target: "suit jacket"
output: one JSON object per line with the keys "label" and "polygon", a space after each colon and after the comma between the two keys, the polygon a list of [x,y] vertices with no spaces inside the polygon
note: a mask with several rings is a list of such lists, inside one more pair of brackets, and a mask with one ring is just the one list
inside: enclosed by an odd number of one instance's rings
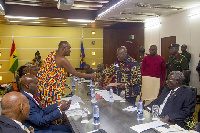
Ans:
{"label": "suit jacket", "polygon": [[13,120],[2,115],[0,117],[0,133],[26,133],[26,131],[21,128],[20,125],[19,125],[14,121]]}
{"label": "suit jacket", "polygon": [[[185,86],[181,86],[171,97],[170,99],[169,97],[164,107],[160,116],[161,118],[167,115],[169,116],[170,120],[180,119],[184,119],[188,117],[192,116],[195,110],[195,95],[193,91],[189,88]],[[170,89],[166,88],[162,91],[162,92],[160,96],[149,104],[150,105],[146,106],[152,108],[153,105],[158,105],[160,106],[163,102],[168,94],[170,93]]]}
{"label": "suit jacket", "polygon": [[58,105],[57,103],[44,108],[40,105],[38,105],[34,99],[29,95],[23,91],[21,89],[21,93],[25,95],[29,101],[30,109],[29,120],[24,121],[23,124],[27,126],[27,127],[32,126],[34,128],[35,132],[40,133],[50,133],[53,131],[50,129],[50,125],[53,121],[62,117],[62,115],[59,109],[58,110]]}

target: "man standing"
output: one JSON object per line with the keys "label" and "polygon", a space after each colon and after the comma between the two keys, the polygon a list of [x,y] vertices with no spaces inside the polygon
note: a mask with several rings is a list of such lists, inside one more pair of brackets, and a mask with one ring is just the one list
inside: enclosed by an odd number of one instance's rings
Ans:
{"label": "man standing", "polygon": [[61,41],[58,46],[58,50],[56,51],[51,52],[47,57],[43,65],[40,69],[37,75],[39,88],[38,90],[38,94],[41,101],[42,106],[45,107],[46,107],[55,103],[61,100],[61,96],[65,93],[65,86],[66,76],[66,72],[68,72],[72,74],[77,77],[88,78],[95,78],[96,76],[96,74],[95,73],[91,74],[86,74],[78,72],[73,68],[68,59],[65,58],[65,56],[70,56],[70,52],[71,45],[66,41]]}
{"label": "man standing", "polygon": [[34,133],[34,129],[32,128],[30,132],[23,124],[22,126],[22,122],[28,119],[30,110],[29,102],[27,98],[22,94],[18,92],[11,92],[4,95],[1,101],[1,106],[2,112],[0,118],[0,133]]}
{"label": "man standing", "polygon": [[139,63],[127,54],[127,50],[125,46],[122,46],[118,48],[117,51],[116,56],[117,54],[117,60],[108,68],[102,71],[101,75],[111,77],[115,76],[115,82],[118,83],[122,83],[118,88],[118,95],[120,95],[121,91],[125,89],[125,96],[126,100],[134,104],[135,104],[135,100],[137,96],[140,91],[141,75],[140,67]]}
{"label": "man standing", "polygon": [[163,83],[165,79],[166,70],[165,65],[165,59],[161,56],[157,54],[157,46],[155,45],[151,45],[149,50],[150,54],[144,57],[143,59],[141,71],[142,76],[149,76],[153,77],[160,78],[160,87],[163,87]]}
{"label": "man standing", "polygon": [[184,76],[182,72],[177,71],[173,71],[169,74],[167,82],[167,88],[164,89],[159,97],[152,102],[146,107],[143,108],[146,110],[151,111],[153,105],[158,105],[159,107],[159,116],[165,120],[175,124],[177,124],[182,127],[184,127],[184,121],[187,117],[191,117],[195,110],[195,95],[193,91],[189,88],[185,86],[182,86],[182,81],[184,80]]}
{"label": "man standing", "polygon": [[175,71],[179,71],[183,73],[185,76],[185,71],[188,70],[188,63],[186,57],[183,55],[178,53],[179,49],[179,44],[171,44],[169,47],[170,51],[170,55],[171,54],[168,59],[168,63],[166,64],[167,74],[168,76],[170,72]]}
{"label": "man standing", "polygon": [[185,56],[187,59],[188,65],[189,63],[191,58],[191,54],[190,53],[186,51],[187,47],[187,45],[183,44],[181,47],[182,54],[181,52],[181,54]]}

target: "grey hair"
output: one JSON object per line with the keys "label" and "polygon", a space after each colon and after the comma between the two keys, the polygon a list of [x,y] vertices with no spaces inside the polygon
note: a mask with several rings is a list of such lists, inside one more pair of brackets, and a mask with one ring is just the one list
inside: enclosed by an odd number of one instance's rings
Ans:
{"label": "grey hair", "polygon": [[181,84],[182,82],[185,78],[182,72],[178,71],[173,71],[169,73],[171,74],[169,75],[173,75],[175,79],[179,80]]}

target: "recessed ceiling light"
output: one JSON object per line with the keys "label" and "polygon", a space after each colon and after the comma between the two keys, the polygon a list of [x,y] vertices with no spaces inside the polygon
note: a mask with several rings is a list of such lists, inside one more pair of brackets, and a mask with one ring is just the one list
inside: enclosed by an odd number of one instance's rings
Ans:
{"label": "recessed ceiling light", "polygon": [[95,22],[95,20],[91,20],[81,19],[68,19],[69,22]]}
{"label": "recessed ceiling light", "polygon": [[32,23],[42,23],[40,22],[29,22]]}
{"label": "recessed ceiling light", "polygon": [[12,23],[20,22],[22,21],[8,21]]}
{"label": "recessed ceiling light", "polygon": [[6,18],[12,18],[25,19],[39,19],[39,17],[29,17],[21,16],[17,16],[5,15]]}

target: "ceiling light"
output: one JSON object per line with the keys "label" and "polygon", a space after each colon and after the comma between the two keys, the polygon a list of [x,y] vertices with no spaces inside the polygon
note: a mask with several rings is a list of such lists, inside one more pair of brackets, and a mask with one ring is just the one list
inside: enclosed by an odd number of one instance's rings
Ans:
{"label": "ceiling light", "polygon": [[193,11],[187,16],[192,17],[198,15],[200,15],[200,10],[196,10],[194,11]]}
{"label": "ceiling light", "polygon": [[125,2],[129,0],[122,0],[120,1],[109,8],[103,12],[101,13],[97,16],[98,18],[102,17],[106,14],[110,12],[114,9],[125,3]]}
{"label": "ceiling light", "polygon": [[160,26],[161,23],[159,18],[153,18],[155,19],[150,19],[146,21],[145,22],[145,28],[150,28],[158,26]]}
{"label": "ceiling light", "polygon": [[29,22],[32,23],[42,23],[40,22]]}
{"label": "ceiling light", "polygon": [[19,16],[15,16],[5,15],[6,18],[12,18],[25,19],[39,19],[39,17],[31,17]]}
{"label": "ceiling light", "polygon": [[0,4],[0,10],[4,10],[3,6]]}
{"label": "ceiling light", "polygon": [[95,22],[95,20],[91,20],[79,19],[68,19],[69,22]]}
{"label": "ceiling light", "polygon": [[73,4],[74,7],[91,7],[89,8],[94,7],[102,7],[104,5],[91,5],[87,4],[89,5],[85,4]]}
{"label": "ceiling light", "polygon": [[12,23],[20,22],[22,21],[8,21]]}

